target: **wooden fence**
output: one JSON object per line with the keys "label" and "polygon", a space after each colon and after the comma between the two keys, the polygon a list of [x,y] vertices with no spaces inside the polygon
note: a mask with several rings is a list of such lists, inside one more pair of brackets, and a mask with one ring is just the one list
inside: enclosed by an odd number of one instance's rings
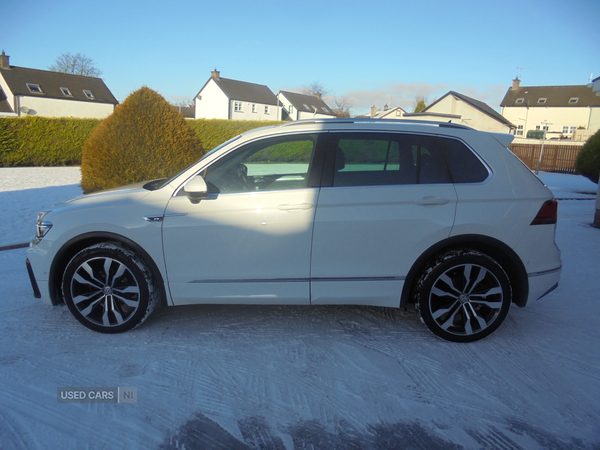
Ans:
{"label": "wooden fence", "polygon": [[571,173],[575,173],[575,161],[579,152],[584,144],[582,143],[557,144],[551,141],[547,141],[544,143],[542,159],[540,165],[540,153],[543,142],[539,141],[535,143],[512,143],[509,148],[526,166],[532,170],[538,170],[538,164],[540,171],[550,172]]}

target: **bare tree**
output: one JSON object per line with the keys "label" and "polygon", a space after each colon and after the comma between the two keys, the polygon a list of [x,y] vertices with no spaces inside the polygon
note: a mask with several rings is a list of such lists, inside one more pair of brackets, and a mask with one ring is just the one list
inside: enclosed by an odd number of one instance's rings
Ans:
{"label": "bare tree", "polygon": [[354,104],[354,100],[346,95],[340,96],[333,96],[332,102],[334,106],[331,108],[337,117],[342,117],[344,118],[351,117],[350,111]]}
{"label": "bare tree", "polygon": [[93,59],[79,53],[72,55],[69,53],[64,53],[58,57],[53,65],[48,68],[51,71],[85,76],[96,77],[100,76],[102,72],[94,66],[94,62]]}
{"label": "bare tree", "polygon": [[300,88],[302,94],[309,95],[313,95],[318,97],[322,97],[326,96],[329,92],[320,82],[316,81],[306,86]]}

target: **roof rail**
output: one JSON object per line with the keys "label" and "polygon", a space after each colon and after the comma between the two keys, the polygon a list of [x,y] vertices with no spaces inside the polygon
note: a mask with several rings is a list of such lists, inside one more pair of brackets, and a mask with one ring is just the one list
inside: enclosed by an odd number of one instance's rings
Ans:
{"label": "roof rail", "polygon": [[292,126],[304,124],[314,124],[321,123],[342,124],[361,123],[380,124],[389,124],[393,123],[410,124],[425,125],[472,130],[474,129],[465,125],[448,122],[407,119],[390,119],[368,118],[338,118],[328,119],[325,118],[321,119],[307,119],[288,122],[280,126]]}

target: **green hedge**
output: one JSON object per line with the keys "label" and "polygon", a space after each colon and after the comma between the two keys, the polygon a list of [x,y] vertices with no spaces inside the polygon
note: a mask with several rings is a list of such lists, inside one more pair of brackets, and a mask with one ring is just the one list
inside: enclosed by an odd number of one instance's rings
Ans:
{"label": "green hedge", "polygon": [[206,151],[210,151],[222,143],[242,133],[256,128],[281,124],[284,122],[272,121],[245,121],[213,119],[200,119],[196,120],[188,120],[189,124],[199,137]]}
{"label": "green hedge", "polygon": [[[97,119],[55,118],[34,117],[29,116],[21,118],[0,118],[0,167],[23,166],[54,166],[81,165],[82,150],[85,143],[89,138],[92,132],[101,121]],[[186,121],[198,136],[205,150],[209,151],[224,142],[246,131],[260,127],[275,125],[282,123],[274,121],[243,121],[198,119]]]}
{"label": "green hedge", "polygon": [[101,121],[96,119],[49,118],[28,116],[24,118],[0,118],[0,166],[6,167],[15,166],[57,166],[76,165],[80,164],[83,146],[95,128]]}

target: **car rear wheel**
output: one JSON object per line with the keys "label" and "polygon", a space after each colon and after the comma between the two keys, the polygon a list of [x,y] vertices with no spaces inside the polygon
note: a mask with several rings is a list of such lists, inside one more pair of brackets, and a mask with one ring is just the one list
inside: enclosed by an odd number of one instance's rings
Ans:
{"label": "car rear wheel", "polygon": [[62,286],[64,297],[71,312],[80,323],[93,330],[106,333],[116,333],[129,330],[141,324],[151,313],[158,302],[158,293],[155,289],[151,272],[143,261],[132,251],[115,243],[101,243],[82,250],[71,259],[64,272]]}
{"label": "car rear wheel", "polygon": [[422,320],[435,335],[447,340],[457,342],[472,342],[488,336],[500,326],[508,314],[512,299],[511,282],[500,264],[490,257],[478,251],[472,250],[454,250],[438,256],[425,268],[417,282],[415,301]]}

